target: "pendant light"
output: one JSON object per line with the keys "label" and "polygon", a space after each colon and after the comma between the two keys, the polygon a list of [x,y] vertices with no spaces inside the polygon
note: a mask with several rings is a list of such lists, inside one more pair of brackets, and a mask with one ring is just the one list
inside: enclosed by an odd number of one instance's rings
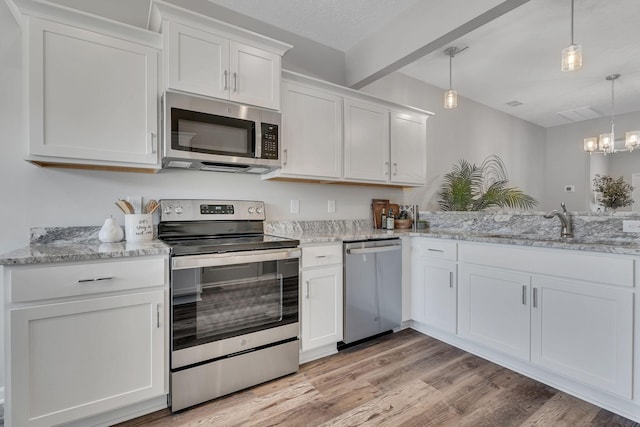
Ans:
{"label": "pendant light", "polygon": [[618,149],[615,148],[615,82],[620,76],[620,74],[607,75],[605,79],[611,82],[611,127],[610,132],[600,134],[599,137],[589,137],[584,139],[583,143],[584,150],[590,153],[603,154],[610,154],[618,152],[632,152],[640,143],[640,131],[631,131],[626,133],[624,148]]}
{"label": "pendant light", "polygon": [[562,72],[578,70],[582,67],[582,47],[574,43],[574,0],[571,0],[571,45],[566,48],[562,50],[562,64],[561,68]]}
{"label": "pendant light", "polygon": [[457,91],[452,88],[452,60],[455,55],[461,52],[468,47],[460,48],[453,46],[445,49],[444,52],[445,55],[449,56],[450,63],[449,70],[449,90],[446,91],[444,95],[444,109],[452,109],[457,107]]}

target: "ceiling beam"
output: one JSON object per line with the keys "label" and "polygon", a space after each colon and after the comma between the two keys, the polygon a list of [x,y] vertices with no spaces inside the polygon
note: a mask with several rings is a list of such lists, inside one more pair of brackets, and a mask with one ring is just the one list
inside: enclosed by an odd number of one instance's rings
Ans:
{"label": "ceiling beam", "polygon": [[346,67],[347,85],[354,89],[359,89],[429,54],[442,48],[474,30],[498,18],[530,0],[475,0],[471,2],[467,0],[430,0],[421,1],[401,14],[394,22],[372,36],[358,43],[346,53]]}

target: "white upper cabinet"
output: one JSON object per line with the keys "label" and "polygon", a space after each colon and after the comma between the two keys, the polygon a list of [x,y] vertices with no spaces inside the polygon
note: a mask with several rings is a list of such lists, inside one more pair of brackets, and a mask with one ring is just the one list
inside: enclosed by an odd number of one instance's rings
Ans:
{"label": "white upper cabinet", "polygon": [[166,72],[165,88],[177,90],[276,110],[280,110],[281,57],[291,46],[202,15],[165,3],[154,3],[151,27],[162,31],[165,42],[164,68]]}
{"label": "white upper cabinet", "polygon": [[26,42],[28,97],[28,160],[45,165],[53,163],[98,165],[127,168],[159,168],[157,128],[158,114],[158,50],[149,46],[63,24],[37,18],[28,18],[27,44]]}
{"label": "white upper cabinet", "polygon": [[282,150],[283,168],[264,175],[262,179],[284,179],[322,181],[337,183],[361,183],[373,185],[412,187],[426,185],[426,122],[431,113],[414,108],[395,104],[346,88],[289,71],[283,71],[282,108]]}
{"label": "white upper cabinet", "polygon": [[344,128],[344,178],[382,182],[387,182],[389,178],[389,110],[376,105],[351,99],[345,99]]}
{"label": "white upper cabinet", "polygon": [[426,116],[393,111],[391,114],[390,124],[391,154],[391,182],[395,183],[424,185],[426,181]]}
{"label": "white upper cabinet", "polygon": [[186,26],[173,21],[168,27],[168,41],[165,53],[168,59],[167,83],[169,88],[190,92],[217,98],[229,98],[229,40],[210,33]]}
{"label": "white upper cabinet", "polygon": [[213,33],[194,28],[172,21],[168,26],[168,49],[167,53],[168,69],[167,84],[168,88],[218,98],[279,110],[280,106],[280,56],[254,47],[233,41]]}
{"label": "white upper cabinet", "polygon": [[342,173],[342,98],[330,93],[286,82],[283,85],[283,92],[281,145],[282,167],[281,172],[288,174],[321,178],[340,178]]}

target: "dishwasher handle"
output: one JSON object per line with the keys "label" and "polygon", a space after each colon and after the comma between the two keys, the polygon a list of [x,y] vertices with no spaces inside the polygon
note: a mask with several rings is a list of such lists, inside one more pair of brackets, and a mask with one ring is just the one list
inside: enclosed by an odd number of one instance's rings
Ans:
{"label": "dishwasher handle", "polygon": [[363,248],[346,249],[347,254],[366,254],[386,252],[401,250],[402,246],[400,245],[390,245],[386,246],[382,246]]}

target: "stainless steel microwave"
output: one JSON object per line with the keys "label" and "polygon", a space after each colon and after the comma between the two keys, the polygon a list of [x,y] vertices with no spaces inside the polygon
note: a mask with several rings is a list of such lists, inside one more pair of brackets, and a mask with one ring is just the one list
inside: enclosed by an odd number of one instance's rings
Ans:
{"label": "stainless steel microwave", "polygon": [[281,117],[280,113],[255,107],[246,106],[224,101],[167,91],[163,97],[163,143],[162,168],[178,168],[211,171],[236,172],[262,174],[280,167],[279,152],[279,132],[281,124]]}

